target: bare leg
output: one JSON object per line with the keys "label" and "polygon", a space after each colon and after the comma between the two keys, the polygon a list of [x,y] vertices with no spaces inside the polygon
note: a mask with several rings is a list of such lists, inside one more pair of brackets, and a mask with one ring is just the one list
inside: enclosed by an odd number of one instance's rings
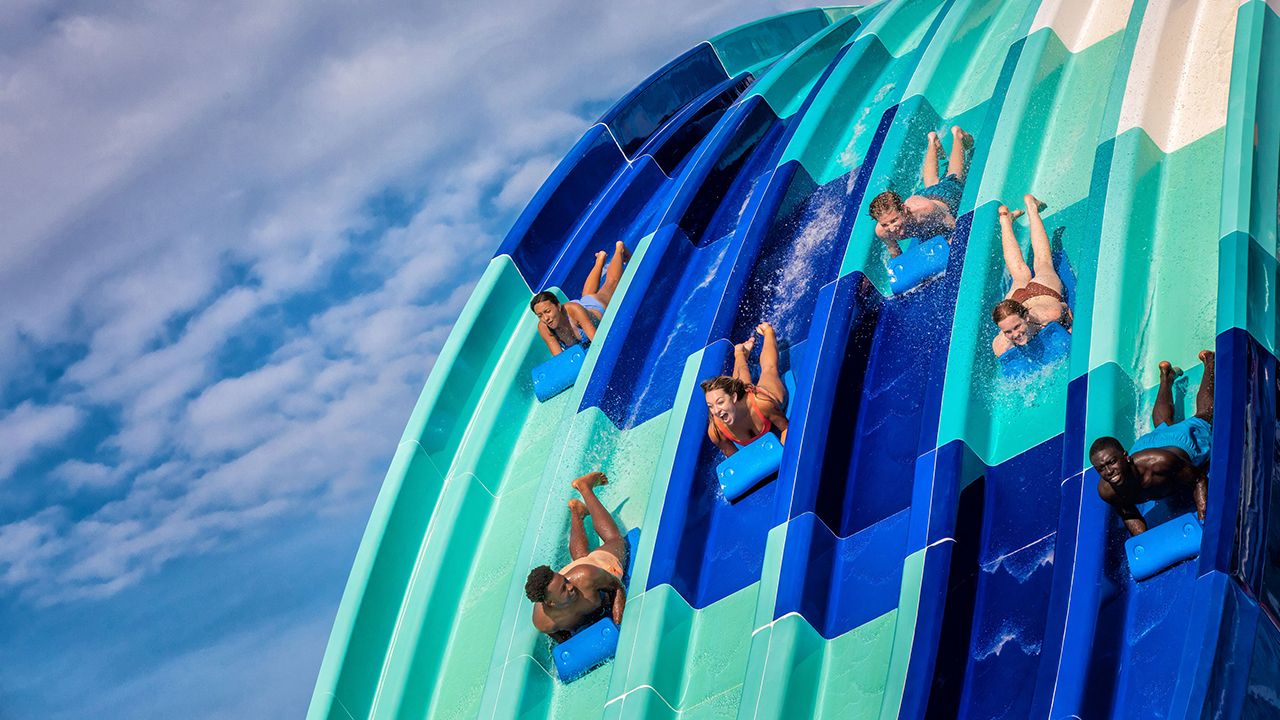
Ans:
{"label": "bare leg", "polygon": [[607,254],[603,251],[598,251],[595,256],[594,266],[583,285],[582,296],[598,294],[600,288],[600,283],[605,261]]}
{"label": "bare leg", "polygon": [[1024,196],[1030,229],[1033,254],[1034,280],[1038,283],[1052,289],[1061,294],[1063,290],[1063,284],[1054,267],[1050,242],[1040,212],[1047,206],[1030,193]]}
{"label": "bare leg", "polygon": [[733,377],[748,385],[754,384],[753,383],[749,367],[749,357],[754,345],[755,340],[754,335],[744,342],[734,346],[734,362]]}
{"label": "bare leg", "polygon": [[1001,205],[998,210],[1001,229],[1002,248],[1006,267],[1012,277],[1012,285],[1009,296],[1015,291],[1024,287],[1031,281],[1032,275],[1030,270],[1027,266],[1013,228],[1013,221],[1018,215],[1010,212],[1007,206]]}
{"label": "bare leg", "polygon": [[953,143],[948,162],[948,174],[954,175],[962,181],[967,176],[969,151],[973,146],[973,139],[971,135],[963,130],[958,126],[952,126]]}
{"label": "bare leg", "polygon": [[606,271],[604,284],[596,294],[603,304],[608,305],[620,282],[626,264],[631,257],[631,253],[622,241],[618,241],[615,246],[615,250]]}
{"label": "bare leg", "polygon": [[601,548],[611,552],[626,565],[626,540],[619,530],[613,517],[597,498],[593,488],[608,482],[607,478],[603,472],[592,472],[574,480],[572,484],[581,496],[592,519],[594,529],[601,539]]}
{"label": "bare leg", "polygon": [[1211,423],[1213,421],[1215,353],[1209,350],[1204,350],[1198,355],[1204,366],[1204,374],[1196,398],[1196,417],[1200,417]]}
{"label": "bare leg", "polygon": [[758,385],[785,405],[786,401],[786,388],[779,373],[778,362],[778,352],[775,331],[769,322],[759,324],[756,330],[763,338],[762,351],[760,357],[761,373]]}
{"label": "bare leg", "polygon": [[942,151],[942,147],[936,132],[929,132],[927,136],[927,144],[921,172],[923,182],[925,187],[931,187],[939,182],[938,168]]}
{"label": "bare leg", "polygon": [[587,509],[583,502],[577,499],[568,500],[568,506],[571,512],[571,522],[569,544],[570,555],[572,560],[576,560],[590,553],[589,546],[583,521],[587,513]]}
{"label": "bare leg", "polygon": [[1170,424],[1174,423],[1174,408],[1172,392],[1172,386],[1176,378],[1181,374],[1181,370],[1172,366],[1167,360],[1159,362],[1160,379],[1155,404],[1152,411],[1152,417],[1153,425]]}

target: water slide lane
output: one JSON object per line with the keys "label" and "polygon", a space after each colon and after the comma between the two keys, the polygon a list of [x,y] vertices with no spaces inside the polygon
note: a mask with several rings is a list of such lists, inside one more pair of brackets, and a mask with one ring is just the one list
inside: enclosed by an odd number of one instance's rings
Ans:
{"label": "water slide lane", "polygon": [[[1066,359],[1029,378],[1005,379],[991,351],[990,308],[1006,294],[1009,280],[1004,265],[996,209],[1001,201],[1018,210],[1027,191],[1049,204],[1043,215],[1056,248],[1078,280],[1069,300],[1077,310],[1076,337],[1088,337],[1080,318],[1089,301],[1098,231],[1088,220],[1096,171],[1083,157],[1094,157],[1100,142],[1113,136],[1118,105],[1108,125],[1105,104],[1093,100],[1110,85],[1116,68],[1127,68],[1122,39],[1131,8],[1114,3],[1106,11],[1079,16],[1063,5],[1044,3],[1039,8],[999,112],[989,154],[980,179],[943,388],[939,444],[964,462],[939,463],[939,481],[955,488],[946,496],[955,519],[955,544],[946,590],[946,607],[937,641],[937,662],[930,682],[930,713],[950,707],[957,717],[1030,717],[1052,577],[1066,417],[1067,365]],[[1030,256],[1025,220],[1015,224],[1025,256]],[[1083,108],[1076,113],[1058,113],[1064,107]],[[1087,350],[1087,343],[1075,342],[1073,351]]]}
{"label": "water slide lane", "polygon": [[[665,379],[670,358],[688,356],[686,337],[695,337],[708,317],[689,317],[700,309],[717,305],[698,294],[719,286],[717,273],[728,273],[737,264],[723,261],[727,253],[735,256],[742,250],[732,231],[738,215],[752,205],[759,178],[775,165],[774,150],[786,127],[759,98],[749,98],[729,111],[679,178],[659,229],[633,261],[636,271],[625,284],[643,285],[643,293],[631,292],[616,302],[600,331],[627,338],[627,353],[616,343],[605,342],[584,371],[579,410],[562,453],[560,467],[548,471],[541,484],[547,498],[540,517],[528,530],[518,561],[564,553],[563,501],[569,496],[564,480],[594,467],[604,467],[613,479],[605,497],[625,497],[618,516],[625,527],[640,526],[670,415],[671,382]],[[528,626],[528,609],[520,584],[513,581],[494,659],[481,708],[482,715],[587,713],[604,705],[610,670],[603,669],[567,686],[550,677],[546,641]],[[652,313],[649,297],[693,298],[668,312]],[[643,538],[637,553],[637,572],[642,568],[649,551]],[[630,601],[644,603],[638,580],[633,580]],[[619,387],[634,393],[631,401],[615,401]],[[625,623],[622,644],[626,643],[634,623]],[[637,614],[635,606],[629,605],[628,615]],[[616,665],[625,666],[625,652]]]}

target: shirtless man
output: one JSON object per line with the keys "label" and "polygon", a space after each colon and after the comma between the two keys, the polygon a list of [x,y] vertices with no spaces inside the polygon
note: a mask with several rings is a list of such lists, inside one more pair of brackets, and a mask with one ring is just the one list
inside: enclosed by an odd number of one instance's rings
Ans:
{"label": "shirtless man", "polygon": [[631,257],[631,251],[620,241],[615,244],[615,249],[606,269],[605,262],[608,253],[602,250],[596,253],[594,265],[585,282],[579,299],[562,304],[554,293],[547,291],[540,292],[531,299],[530,308],[539,319],[538,332],[552,355],[558,355],[569,347],[579,344],[589,345],[594,339],[596,330],[620,282],[625,265]]}
{"label": "shirtless man", "polygon": [[1204,364],[1204,376],[1196,398],[1196,414],[1175,425],[1171,386],[1180,372],[1168,362],[1160,362],[1160,384],[1152,414],[1156,429],[1134,442],[1132,455],[1127,454],[1117,438],[1106,436],[1097,439],[1090,448],[1091,463],[1101,478],[1098,487],[1099,496],[1116,509],[1132,536],[1147,531],[1147,525],[1137,507],[1140,503],[1169,496],[1183,487],[1191,487],[1199,519],[1203,522],[1206,510],[1208,480],[1204,467],[1210,456],[1212,432],[1214,377],[1214,352],[1205,349],[1198,356]]}
{"label": "shirtless man", "polygon": [[[571,484],[583,498],[568,501],[571,514],[569,549],[572,561],[557,573],[545,565],[534,568],[528,575],[525,588],[526,596],[534,603],[532,619],[534,626],[557,642],[562,642],[572,636],[575,631],[604,617],[611,617],[615,623],[621,624],[626,595],[622,582],[628,552],[625,538],[620,532],[613,518],[596,497],[593,489],[608,482],[606,474],[596,471],[575,479]],[[589,513],[602,543],[590,551],[583,518]]]}
{"label": "shirtless man", "polygon": [[875,233],[886,245],[890,259],[903,253],[898,243],[905,238],[925,238],[948,234],[954,229],[973,143],[973,137],[958,126],[952,126],[953,145],[948,158],[947,174],[941,180],[938,175],[938,163],[944,150],[936,132],[930,132],[927,139],[928,147],[921,173],[925,188],[920,193],[909,197],[905,201],[896,193],[888,189],[876,196],[869,205],[869,214],[876,220]]}

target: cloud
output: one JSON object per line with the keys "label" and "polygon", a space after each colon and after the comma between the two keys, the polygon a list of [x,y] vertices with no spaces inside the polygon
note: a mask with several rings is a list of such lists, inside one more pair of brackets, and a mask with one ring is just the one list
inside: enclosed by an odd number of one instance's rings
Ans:
{"label": "cloud", "polygon": [[[13,475],[46,453],[61,456],[31,482],[53,480],[64,491],[20,516],[0,518],[0,587],[43,604],[108,595],[181,558],[282,518],[325,512],[341,502],[370,502],[406,417],[457,313],[515,215],[591,120],[579,111],[618,96],[696,39],[777,10],[777,2],[749,8],[723,2],[638,15],[622,7],[538,3],[491,11],[396,1],[373,8],[246,1],[168,5],[162,11],[28,2],[14,8],[0,58],[0,210],[6,221],[6,242],[0,246],[0,371],[15,382],[0,389],[0,476]],[[112,418],[99,444],[79,449],[62,445],[90,414]],[[368,200],[386,194],[407,197],[408,217],[387,218],[369,210]],[[82,348],[67,365],[50,368],[42,358],[54,347]],[[63,507],[68,491],[96,497],[98,505]],[[22,396],[22,389],[45,377],[45,397]]]}
{"label": "cloud", "polygon": [[67,405],[41,406],[29,401],[25,401],[0,418],[0,448],[4,449],[0,456],[0,479],[7,477],[18,467],[41,450],[57,444],[75,429],[83,417],[83,413],[75,407]]}

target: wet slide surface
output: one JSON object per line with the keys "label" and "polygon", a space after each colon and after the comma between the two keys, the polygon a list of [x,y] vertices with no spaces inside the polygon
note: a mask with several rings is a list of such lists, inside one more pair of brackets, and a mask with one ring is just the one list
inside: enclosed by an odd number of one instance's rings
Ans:
{"label": "wet slide surface", "polygon": [[[863,7],[802,10],[750,23],[698,44],[647,78],[588,129],[518,218],[456,324],[401,438],[347,584],[309,711],[310,718],[522,718],[1267,717],[1280,713],[1280,472],[1277,468],[1276,297],[1280,155],[1280,14],[1267,0],[1085,3],[1062,0],[887,0]],[[1199,556],[1139,583],[1129,575],[1119,520],[1098,498],[1085,449],[1107,433],[1127,444],[1148,431],[1160,359],[1188,370],[1175,390],[1180,417],[1190,413],[1204,371],[1196,356],[1204,347],[1218,351],[1209,509]],[[598,468],[611,477],[598,495],[625,530],[641,529],[616,658],[570,684],[557,679],[549,642],[532,628],[523,586],[529,567],[567,563],[569,479]],[[774,324],[795,389],[787,404],[790,427],[778,475],[731,502],[720,493],[699,380],[731,370],[732,348],[765,320]],[[1008,292],[996,208],[1021,206],[1025,192],[1037,195],[1074,316],[1069,357],[1025,378],[1005,377],[991,350],[991,307]],[[879,191],[918,192],[926,132],[938,131],[949,149],[953,124],[975,137],[945,274],[895,295],[867,205]],[[575,299],[595,253],[621,240],[635,251],[574,387],[542,404],[534,398],[530,370],[548,357],[527,307],[533,292],[550,289]],[[1184,497],[1146,506],[1151,525],[1186,509]],[[1029,256],[1029,226],[1017,221],[1014,234]]]}

